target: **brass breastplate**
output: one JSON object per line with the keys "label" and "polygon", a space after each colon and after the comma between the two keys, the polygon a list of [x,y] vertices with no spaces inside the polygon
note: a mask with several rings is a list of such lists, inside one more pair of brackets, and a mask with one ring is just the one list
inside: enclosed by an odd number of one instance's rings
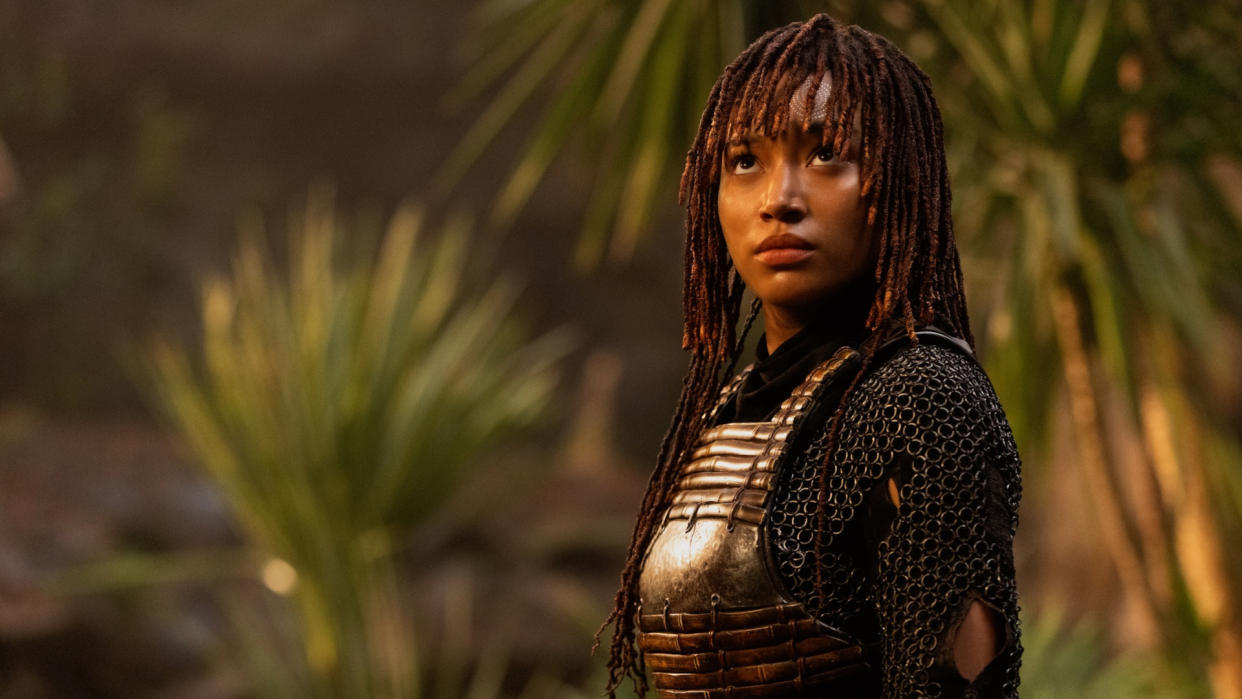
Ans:
{"label": "brass breastplate", "polygon": [[[791,432],[806,411],[817,388],[856,354],[845,348],[811,373],[768,422],[724,424],[704,430],[689,461],[683,466],[662,525],[646,551],[639,587],[641,601],[637,640],[659,696],[698,699],[766,697],[829,696],[869,673],[862,647],[812,618],[804,608],[784,593],[771,565],[763,526],[779,462]],[[739,385],[741,377],[725,390],[723,403]]]}

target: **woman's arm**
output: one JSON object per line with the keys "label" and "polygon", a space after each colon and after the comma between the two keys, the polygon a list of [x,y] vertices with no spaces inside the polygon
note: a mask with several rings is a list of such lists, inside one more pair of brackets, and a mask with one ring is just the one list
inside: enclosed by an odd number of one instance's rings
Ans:
{"label": "woman's arm", "polygon": [[850,449],[871,451],[863,458],[880,459],[888,466],[868,497],[867,527],[873,548],[873,597],[881,629],[884,696],[1015,696],[1020,652],[1012,547],[1020,489],[1018,456],[1006,421],[985,374],[968,358],[948,348],[921,346],[904,350],[869,376],[847,414],[849,429],[837,454],[849,458]]}

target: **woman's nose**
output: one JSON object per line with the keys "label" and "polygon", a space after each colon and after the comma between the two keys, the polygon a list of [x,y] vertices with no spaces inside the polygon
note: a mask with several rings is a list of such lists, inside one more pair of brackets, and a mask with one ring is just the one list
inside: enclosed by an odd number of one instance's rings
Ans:
{"label": "woman's nose", "polygon": [[770,170],[768,185],[760,212],[761,218],[765,221],[776,221],[789,224],[800,222],[806,215],[807,211],[805,195],[800,175],[795,166],[787,165]]}

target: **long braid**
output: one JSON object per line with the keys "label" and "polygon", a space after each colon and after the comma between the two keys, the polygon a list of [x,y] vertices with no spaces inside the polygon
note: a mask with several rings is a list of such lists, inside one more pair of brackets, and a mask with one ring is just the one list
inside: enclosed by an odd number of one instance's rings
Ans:
{"label": "long braid", "polygon": [[736,368],[737,361],[744,349],[746,340],[762,306],[762,301],[757,297],[752,300],[751,307],[738,335],[734,350],[733,357],[723,373],[723,376],[728,377],[733,375]]}
{"label": "long braid", "polygon": [[[896,324],[914,340],[915,326],[932,323],[973,343],[967,319],[960,265],[953,235],[942,126],[928,77],[888,41],[855,26],[842,25],[822,13],[803,23],[794,23],[765,33],[728,65],[711,90],[682,174],[678,199],[687,209],[683,298],[683,346],[691,356],[673,420],[661,443],[656,465],[641,502],[613,610],[596,636],[596,644],[607,625],[615,624],[609,655],[609,696],[629,676],[640,695],[647,686],[635,643],[638,608],[638,584],[644,553],[659,527],[683,461],[705,426],[705,416],[741,354],[744,339],[759,309],[756,300],[739,334],[739,315],[744,289],[725,248],[717,207],[723,152],[729,139],[746,133],[771,136],[789,127],[791,97],[807,82],[802,128],[807,130],[822,81],[832,80],[822,142],[841,158],[848,150],[856,127],[861,129],[860,174],[868,233],[880,237],[873,276],[877,289],[867,316],[861,364],[829,421],[826,460],[833,458],[844,406],[861,381],[882,341]],[[819,517],[824,515],[828,468],[823,468]],[[822,579],[815,582],[822,598]],[[817,531],[817,553],[823,544]]]}

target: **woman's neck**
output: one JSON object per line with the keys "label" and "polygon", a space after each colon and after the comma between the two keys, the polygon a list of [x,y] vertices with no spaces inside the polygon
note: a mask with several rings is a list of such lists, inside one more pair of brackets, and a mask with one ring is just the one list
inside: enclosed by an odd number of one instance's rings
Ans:
{"label": "woman's neck", "polygon": [[816,325],[832,326],[847,334],[862,331],[875,294],[875,285],[869,277],[810,306],[793,308],[772,306],[767,304],[763,305],[765,339],[769,355],[773,353],[785,342],[809,326]]}
{"label": "woman's neck", "polygon": [[796,316],[783,309],[778,309],[764,306],[764,331],[767,348],[769,355],[773,354],[784,342],[796,335],[807,326],[807,321],[802,317]]}

